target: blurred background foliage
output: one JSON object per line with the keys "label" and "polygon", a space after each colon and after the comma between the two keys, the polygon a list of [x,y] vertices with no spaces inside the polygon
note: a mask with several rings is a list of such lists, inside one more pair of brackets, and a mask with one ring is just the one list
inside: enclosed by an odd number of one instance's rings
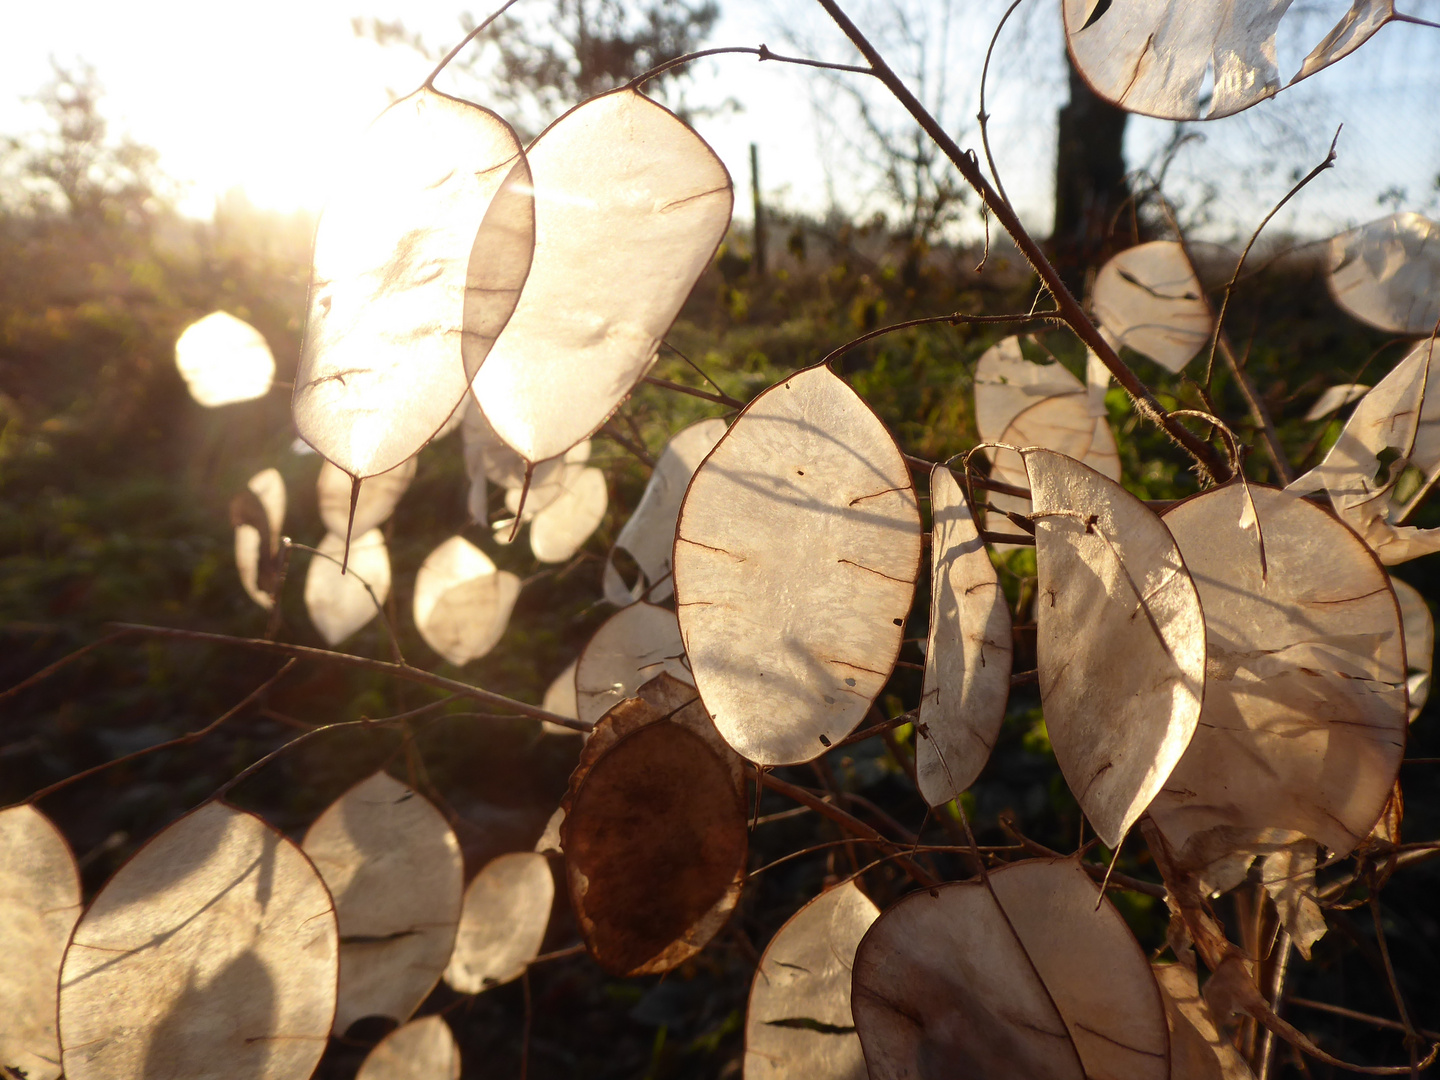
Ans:
{"label": "blurred background foliage", "polygon": [[[295,450],[287,403],[302,330],[312,221],[258,211],[234,195],[205,223],[179,217],[151,152],[108,134],[92,75],[62,70],[43,92],[53,127],[0,144],[0,687],[10,687],[125,621],[259,637],[268,619],[241,591],[234,565],[228,501],[257,470],[278,467],[290,491],[285,534],[312,545],[323,535],[312,493],[320,459]],[[593,459],[610,477],[610,512],[574,562],[548,568],[469,521],[459,439],[452,435],[421,451],[418,475],[386,529],[395,574],[387,612],[410,662],[534,703],[607,616],[599,585],[604,556],[646,483],[635,445],[654,458],[670,434],[722,406],[642,384],[596,441]],[[670,335],[653,374],[702,389],[707,377],[740,400],[874,327],[936,313],[1024,313],[1037,304],[1035,278],[1005,243],[983,252],[931,243],[885,221],[810,220],[771,209],[765,272],[739,228],[724,243]],[[822,886],[865,866],[877,854],[767,793],[752,840],[753,879],[730,926],[701,954],[665,979],[613,980],[580,956],[539,965],[531,975],[528,1068],[531,1077],[731,1077],[739,1074],[745,1000],[753,967],[772,932]],[[235,798],[295,836],[347,786],[384,765],[435,800],[455,825],[471,875],[493,855],[532,846],[563,792],[580,740],[542,733],[532,721],[475,719],[459,701],[404,731],[346,731],[307,742],[237,789]],[[55,678],[0,703],[0,801],[7,804],[65,776],[208,724],[278,669],[278,661],[235,649],[131,637],[95,649]],[[92,891],[144,841],[263,753],[317,724],[402,713],[437,699],[429,690],[306,661],[264,699],[202,742],[101,772],[42,802],[70,838]],[[1299,420],[1325,385],[1377,379],[1401,355],[1402,347],[1339,313],[1325,291],[1320,247],[1273,237],[1238,294],[1227,321],[1295,464],[1313,462],[1338,432],[1338,423]],[[976,358],[1005,331],[999,327],[917,327],[851,349],[838,366],[911,454],[937,461],[973,446],[971,375]],[[414,573],[430,549],[461,532],[526,581],[508,632],[497,650],[458,673],[429,653],[409,619]],[[1034,687],[1020,688],[989,766],[964,801],[984,843],[1011,843],[1003,821],[1055,850],[1072,851],[1081,833],[1078,811],[1053,762]],[[833,797],[889,834],[955,844],[956,820],[928,814],[913,785],[909,727],[784,774]],[[175,337],[188,322],[219,308],[254,324],[267,338],[279,364],[275,389],[261,400],[206,411],[190,399],[172,361]],[[1440,1027],[1440,918],[1434,861],[1403,872],[1384,891],[1385,928],[1416,1023]],[[1294,994],[1393,1017],[1367,908],[1332,912],[1332,929],[1294,981]],[[467,1076],[518,1074],[527,995],[515,983],[469,999],[439,988],[422,1011],[446,1010],[462,1044]],[[1113,392],[1107,398],[1130,490],[1149,499],[1176,499],[1196,490],[1184,461]],[[1330,1051],[1361,1062],[1397,1060],[1399,1036],[1318,1012],[1290,1016]],[[878,705],[895,716],[918,701],[928,586],[922,578],[900,666]],[[1435,765],[1406,765],[1406,838],[1433,839],[1440,830]],[[296,554],[281,602],[281,639],[319,647],[300,600],[305,555]],[[1163,948],[1167,912],[1148,896],[1121,893],[1118,902],[1148,949]],[[327,1056],[321,1075],[346,1078],[385,1027],[362,1021]],[[1179,406],[1206,408],[1199,386],[1132,356],[1139,373]],[[1243,404],[1222,369],[1210,388],[1215,408],[1246,434]],[[883,907],[908,885],[884,863],[865,873],[864,886]],[[561,890],[546,949],[564,949],[579,938]],[[392,644],[374,622],[344,648],[388,660]],[[1435,717],[1414,724],[1411,757],[1440,756]],[[1079,374],[1084,352],[1057,331],[1040,342]],[[1404,565],[1399,574],[1435,597],[1434,559]],[[1006,585],[1017,599],[1032,552],[1006,556]],[[1155,880],[1139,844],[1130,844],[1119,868]],[[964,876],[963,863],[947,855],[923,856],[944,877]],[[1033,666],[1033,632],[1022,629],[1017,669]],[[1269,479],[1259,454],[1249,474]]]}

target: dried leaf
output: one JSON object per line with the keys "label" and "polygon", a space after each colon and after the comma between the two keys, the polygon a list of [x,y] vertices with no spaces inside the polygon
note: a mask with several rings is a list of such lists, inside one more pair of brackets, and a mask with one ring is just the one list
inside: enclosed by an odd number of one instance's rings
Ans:
{"label": "dried leaf", "polygon": [[274,358],[263,336],[251,325],[223,311],[216,311],[189,325],[178,338],[175,349],[177,366],[193,399],[202,406],[212,407],[259,398],[269,392],[275,372]]}
{"label": "dried leaf", "polygon": [[321,520],[328,532],[343,537],[347,535],[360,536],[381,525],[388,519],[415,476],[419,464],[413,456],[387,472],[369,478],[361,482],[352,526],[350,515],[353,480],[329,461],[322,462],[317,481],[317,500]]}
{"label": "dried leaf", "polygon": [[1362,398],[1371,388],[1363,384],[1344,383],[1329,387],[1324,391],[1304,417],[1306,421],[1317,421],[1326,417],[1337,410]]}
{"label": "dried leaf", "polygon": [[513,312],[529,269],[534,240],[534,208],[524,156],[514,131],[496,114],[426,87],[393,104],[370,127],[344,171],[348,183],[326,206],[317,229],[307,325],[297,374],[293,410],[300,437],[349,475],[367,478],[397,467],[437,434],[463,399],[468,383],[466,363],[477,363]]}
{"label": "dried leaf", "polygon": [[556,498],[533,516],[530,528],[531,551],[539,562],[560,563],[572,558],[599,526],[609,503],[605,474],[598,468],[566,464],[559,482],[560,492]]}
{"label": "dried leaf", "polygon": [[1064,777],[1103,842],[1114,849],[1163,785],[1194,734],[1205,681],[1205,622],[1195,587],[1172,537],[1158,517],[1117,483],[1064,456],[1044,449],[1024,452],[1034,504],[1038,582],[1036,608],[1039,685],[1049,735]]}
{"label": "dried leaf", "polygon": [[349,544],[347,573],[341,574],[342,562],[347,556],[345,540],[340,536],[328,533],[317,547],[318,555],[312,556],[305,583],[304,596],[307,611],[318,632],[332,646],[339,644],[373,619],[388,595],[390,584],[390,562],[383,534],[379,529],[372,529]]}
{"label": "dried leaf", "polygon": [[639,687],[662,672],[693,685],[693,678],[686,666],[679,626],[674,611],[643,602],[623,609],[612,616],[597,630],[577,661],[575,681],[578,718],[593,725],[615,705],[634,694]]}
{"label": "dried leaf", "polygon": [[851,971],[859,942],[878,915],[878,908],[849,880],[809,901],[779,929],[766,949],[753,980],[746,1017],[744,1073],[746,1080],[866,1080],[867,1071],[850,1009]]}
{"label": "dried leaf", "polygon": [[1408,709],[1408,720],[1413,722],[1422,710],[1428,698],[1433,667],[1434,645],[1434,623],[1427,601],[1415,588],[1402,580],[1391,576],[1390,582],[1395,593],[1401,615],[1406,657]]}
{"label": "dried leaf", "polygon": [[461,1067],[460,1052],[448,1025],[441,1016],[433,1015],[412,1021],[391,1032],[372,1049],[360,1067],[356,1080],[459,1080]]}
{"label": "dried leaf", "polygon": [[1356,406],[1340,435],[1321,463],[1286,488],[1297,496],[1325,490],[1339,516],[1356,531],[1385,564],[1392,565],[1440,549],[1440,529],[1422,529],[1394,524],[1404,510],[1391,501],[1397,482],[1409,466],[1419,470],[1428,480],[1440,473],[1440,393],[1432,389],[1440,374],[1432,371],[1433,342],[1419,342]]}
{"label": "dried leaf", "polygon": [[0,811],[0,952],[6,959],[0,967],[0,1015],[5,1018],[0,1028],[0,1064],[33,1080],[56,1080],[61,1074],[60,1045],[56,1030],[56,1009],[62,959],[81,910],[79,871],[66,840],[49,820],[31,806],[22,804]]}
{"label": "dried leaf", "polygon": [[446,983],[461,993],[474,994],[519,978],[539,953],[546,932],[554,899],[554,880],[545,856],[531,851],[504,854],[487,863],[466,889],[454,950],[444,975]]}
{"label": "dried leaf", "polygon": [[1388,332],[1409,335],[1431,334],[1440,318],[1440,225],[1416,213],[1398,213],[1336,236],[1331,242],[1329,287],[1337,303],[1353,316]]}
{"label": "dried leaf", "polygon": [[855,959],[852,1007],[872,1080],[919,1076],[981,1076],[998,1080],[1028,1080],[1035,1077],[1100,1080],[1166,1080],[1169,1074],[1168,1040],[1162,1004],[1144,954],[1113,905],[1101,901],[1098,888],[1074,860],[1027,860],[990,873],[989,880],[954,883],[908,895],[878,918],[859,946]]}
{"label": "dried leaf", "polygon": [[635,91],[624,89],[590,99],[561,117],[536,139],[527,152],[534,180],[536,238],[533,267],[516,310],[483,363],[469,363],[475,397],[497,434],[526,460],[536,462],[559,455],[597,430],[654,360],[660,342],[729,225],[733,197],[730,178],[710,147],[669,111]]}
{"label": "dried leaf", "polygon": [[[669,580],[676,528],[680,506],[694,471],[726,431],[725,422],[717,417],[694,423],[672,437],[660,455],[640,501],[619,535],[604,568],[603,587],[606,600],[618,607],[643,599],[661,603],[673,593],[673,583]],[[637,580],[627,584],[616,566],[616,553],[622,551],[629,555],[638,569]]]}
{"label": "dried leaf", "polygon": [[428,645],[457,667],[489,653],[503,636],[520,591],[519,577],[507,571],[498,571],[489,557],[458,534],[439,545],[424,561],[416,576],[413,609],[415,625]]}
{"label": "dried leaf", "polygon": [[931,471],[930,492],[933,521],[930,625],[915,747],[917,780],[921,794],[933,808],[948,802],[970,786],[983,767],[999,733],[1008,701],[1013,647],[1010,610],[963,493],[948,468],[938,464]]}
{"label": "dried leaf", "polygon": [[[274,591],[278,586],[278,554],[286,507],[286,491],[283,478],[277,469],[270,468],[253,475],[247,484],[248,493],[254,496],[255,503],[250,505],[248,513],[242,509],[235,524],[235,557],[242,586],[250,597],[265,610],[272,610],[275,602]],[[237,506],[232,503],[232,519],[237,518]]]}
{"label": "dried leaf", "polygon": [[1093,294],[1094,314],[1112,342],[1136,350],[1174,374],[1180,371],[1210,339],[1214,320],[1202,288],[1181,244],[1174,241],[1156,241],[1129,248],[1110,259],[1097,274]]}
{"label": "dried leaf", "polygon": [[1316,896],[1315,874],[1317,861],[1317,846],[1314,841],[1301,837],[1264,856],[1261,868],[1261,882],[1275,904],[1280,923],[1290,935],[1296,948],[1307,961],[1311,958],[1311,948],[1326,932],[1327,926]]}
{"label": "dried leaf", "polygon": [[334,896],[340,931],[339,1001],[334,1023],[335,1034],[343,1034],[356,1019],[374,1014],[405,1022],[436,985],[450,958],[460,914],[464,872],[458,842],[442,815],[422,796],[380,771],[350,788],[312,824],[302,845]]}
{"label": "dried leaf", "polygon": [[1149,811],[1183,871],[1197,875],[1212,888],[1227,888],[1241,878],[1252,856],[1294,837],[1275,835],[1277,830],[1317,839],[1336,856],[1344,856],[1369,833],[1387,799],[1403,753],[1406,729],[1405,673],[1399,612],[1385,572],[1352,532],[1316,504],[1262,485],[1250,484],[1265,542],[1266,572],[1262,575],[1255,535],[1236,526],[1244,494],[1235,483],[1193,497],[1168,510],[1164,517],[1194,578],[1204,608],[1209,655],[1204,709],[1193,741]]}
{"label": "dried leaf", "polygon": [[821,365],[798,372],[761,394],[747,406],[694,475],[680,513],[674,559],[675,586],[682,635],[700,693],[725,739],[742,755],[762,765],[810,761],[857,726],[888,678],[900,646],[918,572],[921,522],[904,458],[879,419],[843,381]]}
{"label": "dried leaf", "polygon": [[[1173,0],[1064,0],[1063,13],[1070,53],[1078,70],[1097,94],[1131,112],[1172,120],[1214,119],[1239,112],[1275,95],[1283,86],[1276,61],[1276,34],[1290,4],[1273,0],[1230,0],[1202,5]],[[1394,16],[1393,0],[1355,0],[1351,9],[1310,53],[1300,71],[1285,85],[1291,85],[1349,54]]]}
{"label": "dried leaf", "polygon": [[1254,1080],[1253,1074],[1233,1044],[1220,1033],[1199,990],[1196,972],[1180,964],[1155,964],[1152,969],[1165,1007],[1170,1034],[1171,1058],[1171,1080]]}
{"label": "dried leaf", "polygon": [[[560,829],[571,902],[591,956],[606,970],[617,975],[653,974],[670,970],[700,950],[720,930],[738,900],[747,856],[747,814],[730,766],[702,737],[680,724],[663,719],[640,726],[594,755],[593,763],[572,777],[568,810]],[[585,748],[604,745],[598,731]]]}
{"label": "dried leaf", "polygon": [[79,922],[65,957],[60,986],[59,1021],[65,1075],[74,1080],[139,1080],[143,1078],[212,1076],[221,1062],[226,1074],[264,1080],[306,1080],[325,1049],[336,1003],[337,931],[331,897],[313,866],[290,841],[255,816],[212,801],[163,830],[114,875]]}

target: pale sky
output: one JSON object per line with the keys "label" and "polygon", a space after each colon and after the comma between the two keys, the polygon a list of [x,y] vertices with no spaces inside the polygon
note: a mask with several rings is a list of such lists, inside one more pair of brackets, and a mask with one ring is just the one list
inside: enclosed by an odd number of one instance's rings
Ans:
{"label": "pale sky", "polygon": [[[24,132],[43,123],[37,109],[21,102],[50,78],[49,59],[90,62],[108,92],[103,107],[113,126],[160,150],[162,167],[183,185],[185,212],[208,218],[218,195],[237,187],[262,208],[318,210],[324,204],[329,164],[390,100],[421,83],[430,64],[404,49],[379,47],[352,34],[351,16],[400,18],[434,44],[455,42],[462,7],[440,0],[257,0],[234,8],[185,0],[73,0],[65,5],[29,4],[9,14],[0,46],[0,134]],[[1440,31],[1394,24],[1339,65],[1237,118],[1191,127],[1205,138],[1185,145],[1170,174],[1176,193],[1194,203],[1203,182],[1215,186],[1212,235],[1246,233],[1300,173],[1316,163],[1341,122],[1340,166],[1300,196],[1275,224],[1314,236],[1390,212],[1376,197],[1395,185],[1408,191],[1399,207],[1440,215],[1435,179],[1440,172]],[[855,126],[840,97],[801,69],[733,56],[698,63],[684,95],[695,106],[736,99],[741,109],[696,123],[735,176],[740,217],[748,215],[748,144],[758,143],[766,197],[800,210],[823,212],[833,199],[848,208],[880,206],[844,138]],[[1053,167],[1054,114],[1066,95],[1056,0],[1030,0],[1001,40],[991,78],[992,136],[1004,181],[1033,230],[1047,232]],[[973,124],[980,67],[992,27],[1005,6],[998,0],[950,0],[949,33],[945,34],[945,0],[907,0],[916,19],[914,39],[923,44],[928,96],[944,93],[942,118],[966,146],[977,144]],[[853,62],[856,56],[815,5],[803,0],[722,0],[723,18],[709,44],[760,44],[788,51],[784,27],[824,59]],[[1126,141],[1132,167],[1149,161],[1175,130],[1170,124],[1136,118]],[[885,11],[904,0],[851,0],[850,10],[866,28],[893,25]],[[876,32],[897,70],[917,70],[919,45],[909,48]],[[1402,9],[1440,19],[1440,0],[1402,0]],[[487,104],[473,83],[441,79],[440,87]],[[1309,0],[1321,20],[1347,8],[1349,0]],[[1288,74],[1296,45],[1281,39],[1281,66]]]}

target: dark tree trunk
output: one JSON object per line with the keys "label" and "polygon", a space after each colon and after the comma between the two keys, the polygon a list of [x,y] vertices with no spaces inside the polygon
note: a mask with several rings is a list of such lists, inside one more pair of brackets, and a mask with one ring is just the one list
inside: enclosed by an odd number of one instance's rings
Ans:
{"label": "dark tree trunk", "polygon": [[1092,93],[1066,53],[1071,101],[1059,111],[1055,195],[1055,221],[1050,243],[1054,263],[1069,287],[1078,293],[1088,269],[1097,266],[1115,251],[1136,241],[1126,203],[1129,196],[1123,152],[1123,140],[1128,113]]}

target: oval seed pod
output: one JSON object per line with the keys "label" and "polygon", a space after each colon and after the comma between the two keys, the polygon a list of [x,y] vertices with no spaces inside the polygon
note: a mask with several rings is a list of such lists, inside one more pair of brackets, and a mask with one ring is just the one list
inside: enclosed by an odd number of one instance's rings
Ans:
{"label": "oval seed pod", "polygon": [[390,106],[369,128],[346,166],[344,187],[332,196],[317,227],[306,330],[295,383],[293,412],[300,437],[347,474],[362,478],[387,472],[411,457],[442,429],[467,392],[468,380],[463,353],[482,357],[512,313],[527,275],[534,243],[534,205],[523,153],[511,127],[493,112],[424,87]]}
{"label": "oval seed pod", "polygon": [[751,986],[746,1018],[744,1080],[866,1080],[867,1072],[850,1007],[851,971],[859,942],[879,914],[877,906],[849,880],[810,900],[778,930],[762,956]]}
{"label": "oval seed pod", "polygon": [[587,767],[573,774],[565,816],[560,828],[571,902],[591,956],[606,970],[617,975],[654,974],[670,970],[703,948],[724,924],[737,903],[744,878],[748,844],[745,806],[729,762],[720,756],[703,737],[679,723],[658,718],[610,742],[598,733],[586,744]]}
{"label": "oval seed pod", "polygon": [[931,470],[930,495],[934,525],[932,535],[931,620],[927,642],[923,690],[916,727],[916,769],[918,789],[932,808],[945,804],[969,787],[983,767],[998,736],[1008,702],[1013,648],[1010,610],[961,489],[948,468],[938,464]]}
{"label": "oval seed pod", "polygon": [[1154,241],[1126,249],[1109,260],[1098,273],[1092,294],[1095,317],[1113,345],[1129,347],[1153,360],[1172,373],[1179,373],[1210,339],[1214,319],[1202,287],[1181,244],[1174,241]]}
{"label": "oval seed pod", "polygon": [[1243,111],[1351,53],[1395,16],[1393,0],[1359,0],[1309,53],[1298,73],[1284,83],[1276,64],[1276,35],[1288,5],[1264,0],[1231,0],[1205,5],[1186,4],[1178,0],[1065,0],[1062,6],[1067,42],[1075,67],[1096,94],[1128,111],[1169,120],[1215,119]]}
{"label": "oval seed pod", "polygon": [[32,1080],[56,1080],[61,1074],[60,1045],[56,1030],[57,997],[63,956],[81,910],[79,871],[66,840],[49,820],[31,805],[22,804],[0,811],[0,954],[6,958],[0,973],[0,1063]]}
{"label": "oval seed pod", "polygon": [[1021,413],[1046,399],[1084,392],[1085,387],[1069,370],[1057,362],[1041,364],[1025,359],[1018,336],[1009,336],[987,349],[977,363],[974,376],[975,420],[980,440],[987,442],[1004,441],[1004,433]]}
{"label": "oval seed pod", "polygon": [[350,512],[353,482],[350,476],[328,461],[323,461],[317,479],[317,500],[320,517],[327,531],[338,536],[354,535],[360,536],[381,525],[391,516],[398,502],[410,485],[417,471],[418,458],[412,457],[389,471],[369,478],[361,482],[352,524]]}
{"label": "oval seed pod", "polygon": [[608,504],[608,495],[605,474],[598,468],[576,465],[566,465],[560,481],[560,491],[557,497],[531,518],[530,541],[532,552],[538,561],[546,563],[564,562],[572,558],[601,524]]}
{"label": "oval seed pod", "polygon": [[1328,286],[1337,303],[1354,317],[1388,332],[1407,335],[1430,335],[1440,317],[1440,225],[1416,213],[1397,213],[1336,236],[1331,242]]}
{"label": "oval seed pod", "polygon": [[439,981],[455,942],[463,884],[463,869],[459,845],[446,821],[427,799],[380,771],[355,785],[327,808],[306,833],[303,847],[334,896],[340,934],[339,1000],[334,1023],[335,1034],[343,1034],[356,1019],[374,1014],[405,1022]]}
{"label": "oval seed pod", "polygon": [[474,994],[520,977],[541,950],[554,899],[554,881],[546,856],[535,852],[516,852],[501,855],[485,865],[466,889],[453,952],[444,974],[445,982],[460,993]]}
{"label": "oval seed pod", "polygon": [[1433,667],[1434,645],[1434,623],[1427,601],[1415,588],[1402,580],[1391,576],[1390,581],[1395,593],[1401,614],[1406,656],[1409,721],[1413,722],[1422,710],[1428,698]]}
{"label": "oval seed pod", "polygon": [[1304,417],[1305,421],[1315,421],[1325,418],[1337,410],[1362,398],[1369,391],[1370,386],[1364,384],[1344,383],[1329,387],[1318,398]]}
{"label": "oval seed pod", "polygon": [[1036,530],[1037,593],[1037,662],[1042,703],[1051,742],[1064,777],[1102,841],[1114,849],[1160,790],[1194,734],[1206,681],[1206,626],[1196,589],[1175,542],[1162,520],[1116,482],[1061,454],[1032,448],[1023,453],[1030,481]]}
{"label": "oval seed pod", "polygon": [[1399,611],[1384,570],[1356,536],[1323,508],[1290,494],[1256,484],[1249,485],[1264,551],[1263,566],[1255,530],[1238,528],[1245,499],[1240,486],[1232,483],[1195,496],[1168,510],[1164,518],[1192,574],[1204,608],[1210,660],[1201,726],[1149,812],[1175,853],[1177,865],[1216,888],[1232,886],[1275,830],[1292,831],[1324,843],[1334,856],[1344,856],[1369,833],[1390,794],[1403,753],[1407,726],[1404,649]]}
{"label": "oval seed pod", "polygon": [[216,311],[187,326],[175,343],[176,365],[193,399],[202,406],[213,407],[264,397],[271,387],[275,370],[274,358],[263,336],[253,326],[223,311]]}
{"label": "oval seed pod", "polygon": [[[549,685],[542,700],[542,708],[549,712],[574,719],[579,719],[577,694],[575,679],[579,659],[569,664]],[[548,721],[541,721],[543,729],[546,733],[572,735],[577,733],[571,729],[559,726]]]}
{"label": "oval seed pod", "polygon": [[728,173],[710,147],[672,113],[634,90],[622,89],[587,100],[554,122],[528,147],[527,156],[535,182],[535,260],[518,306],[488,356],[466,358],[476,399],[499,437],[529,462],[558,456],[597,430],[653,362],[659,343],[717,248],[730,221],[734,193]]}
{"label": "oval seed pod", "polygon": [[461,1068],[460,1052],[448,1025],[441,1016],[435,1015],[411,1021],[391,1032],[372,1049],[360,1067],[356,1080],[459,1080]]}
{"label": "oval seed pod", "polygon": [[[316,549],[320,554],[312,556],[305,582],[304,601],[312,623],[329,645],[338,645],[375,618],[388,595],[390,586],[390,562],[383,534],[379,529],[373,529],[353,541],[347,555],[345,539],[335,534],[327,534]],[[342,575],[342,561],[348,558],[348,567]]]}
{"label": "oval seed pod", "polygon": [[810,761],[857,726],[887,680],[898,654],[919,568],[920,524],[915,495],[903,456],[883,424],[849,386],[822,365],[798,372],[759,395],[746,407],[695,474],[680,512],[674,556],[675,589],[682,635],[697,685],[719,731],[741,755],[761,765]]}
{"label": "oval seed pod", "polygon": [[59,1022],[65,1076],[78,1080],[136,1080],[158,1076],[209,1076],[222,1061],[227,1074],[266,1080],[307,1080],[326,1046],[336,1002],[337,942],[335,911],[320,875],[295,845],[254,815],[211,801],[160,832],[111,878],[79,922],[65,956],[60,985]]}
{"label": "oval seed pod", "polygon": [[275,599],[272,590],[278,587],[278,555],[286,507],[286,489],[282,475],[273,467],[253,475],[247,483],[247,493],[255,498],[252,503],[244,492],[232,502],[232,522],[235,528],[235,553],[238,575],[247,594],[264,609],[273,610]]}
{"label": "oval seed pod", "polygon": [[[690,425],[672,437],[658,459],[640,501],[622,529],[606,562],[603,577],[605,599],[616,606],[624,606],[641,599],[662,602],[673,593],[673,583],[669,579],[676,528],[681,502],[695,469],[725,433],[726,423],[715,417]],[[616,565],[616,554],[622,551],[629,555],[637,567],[638,576],[633,583],[626,583]]]}
{"label": "oval seed pod", "polygon": [[693,686],[693,677],[687,668],[677,620],[674,611],[643,602],[623,609],[602,624],[578,658],[575,673],[576,702],[579,719],[593,725],[614,706],[634,694],[639,687],[663,672]]}
{"label": "oval seed pod", "polygon": [[1145,955],[1121,917],[1074,859],[1022,861],[990,872],[989,881],[968,881],[911,893],[880,916],[860,944],[855,957],[852,1008],[872,1080],[933,1075],[986,1077],[990,1080],[1027,1080],[1041,1076],[1080,1080],[1169,1080],[1169,1043],[1162,1003]]}
{"label": "oval seed pod", "polygon": [[520,591],[520,580],[509,571],[498,571],[489,557],[458,534],[445,541],[427,556],[416,576],[413,607],[415,625],[429,646],[457,667],[487,654],[502,638]]}

